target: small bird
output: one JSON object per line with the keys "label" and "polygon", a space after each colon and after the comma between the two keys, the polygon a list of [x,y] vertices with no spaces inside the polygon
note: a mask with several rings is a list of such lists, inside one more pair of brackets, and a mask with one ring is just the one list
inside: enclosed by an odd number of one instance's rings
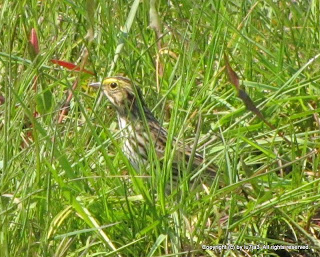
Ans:
{"label": "small bird", "polygon": [[[141,164],[146,165],[148,161],[148,157],[153,148],[160,161],[164,156],[168,136],[167,132],[161,125],[146,105],[139,87],[133,84],[131,80],[125,77],[119,76],[105,78],[102,82],[91,83],[89,86],[99,89],[99,87],[109,100],[117,113],[119,126],[123,140],[123,151],[134,168],[138,171]],[[192,148],[187,146],[174,138],[172,144],[176,143],[177,145],[172,171],[172,180],[176,182],[179,178],[178,164],[185,160],[186,165],[192,157],[192,168],[194,169],[203,163],[203,158],[200,154],[196,152],[192,155]],[[210,177],[215,176],[216,168],[212,165],[206,168],[206,173],[210,172]]]}

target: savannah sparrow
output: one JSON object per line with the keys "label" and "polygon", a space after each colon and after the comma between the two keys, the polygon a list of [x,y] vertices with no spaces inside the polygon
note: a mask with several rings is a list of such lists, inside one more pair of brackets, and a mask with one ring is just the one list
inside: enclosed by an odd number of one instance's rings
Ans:
{"label": "savannah sparrow", "polygon": [[[123,151],[135,169],[139,169],[141,164],[147,164],[150,151],[155,151],[157,157],[161,160],[164,155],[167,139],[167,132],[147,107],[145,103],[140,90],[138,86],[134,85],[131,80],[125,77],[116,76],[105,78],[101,83],[99,82],[90,84],[91,87],[100,88],[110,101],[117,112],[118,120],[123,140]],[[172,166],[172,180],[178,180],[179,175],[178,164],[184,161],[187,163],[192,160],[192,169],[203,163],[203,158],[200,154],[196,152],[192,154],[192,149],[184,144],[180,141],[173,139],[172,144],[177,144],[177,149],[174,158],[174,162]],[[212,166],[206,168],[206,173],[210,173],[211,178],[215,175],[216,168]]]}

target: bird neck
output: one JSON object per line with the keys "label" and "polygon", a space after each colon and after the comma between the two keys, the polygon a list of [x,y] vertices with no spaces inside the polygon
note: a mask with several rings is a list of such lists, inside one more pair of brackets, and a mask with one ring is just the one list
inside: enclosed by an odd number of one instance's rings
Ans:
{"label": "bird neck", "polygon": [[142,123],[145,118],[148,124],[150,121],[158,123],[158,122],[149,109],[143,104],[140,109],[138,105],[137,101],[134,100],[131,104],[131,107],[127,106],[126,108],[119,110],[117,110],[119,125],[120,129],[122,129],[130,125],[130,126],[138,123]]}

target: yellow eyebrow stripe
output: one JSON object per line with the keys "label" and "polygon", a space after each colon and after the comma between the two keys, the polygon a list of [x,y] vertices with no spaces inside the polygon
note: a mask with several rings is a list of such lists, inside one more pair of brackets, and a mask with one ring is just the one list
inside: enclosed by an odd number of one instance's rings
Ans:
{"label": "yellow eyebrow stripe", "polygon": [[106,78],[103,80],[103,84],[109,84],[113,82],[114,82],[125,84],[129,84],[130,86],[131,82],[129,79],[123,77],[117,76],[115,77],[110,77]]}

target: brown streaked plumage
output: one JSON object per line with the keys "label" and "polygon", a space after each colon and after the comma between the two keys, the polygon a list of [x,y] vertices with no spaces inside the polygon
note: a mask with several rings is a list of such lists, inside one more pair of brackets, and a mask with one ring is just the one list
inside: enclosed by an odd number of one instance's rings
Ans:
{"label": "brown streaked plumage", "polygon": [[[115,108],[117,112],[119,124],[124,141],[123,146],[123,151],[130,161],[133,166],[138,169],[141,163],[148,161],[148,155],[151,149],[154,148],[156,155],[161,159],[164,155],[167,139],[167,132],[153,115],[151,111],[147,107],[142,96],[140,89],[132,83],[130,79],[118,76],[116,77],[109,77],[103,80],[102,83],[93,83],[89,85],[96,88],[102,87],[100,88]],[[184,158],[187,164],[190,158],[192,149],[184,145],[182,142],[174,140],[177,145],[177,151],[175,157],[175,162],[181,162]],[[203,163],[203,158],[199,153],[195,153],[193,157],[193,166],[196,167]],[[216,168],[211,166],[207,168],[207,172],[211,172],[211,176],[215,175]],[[177,175],[177,169],[173,168],[173,175]],[[152,147],[149,143],[151,138],[154,147]]]}

